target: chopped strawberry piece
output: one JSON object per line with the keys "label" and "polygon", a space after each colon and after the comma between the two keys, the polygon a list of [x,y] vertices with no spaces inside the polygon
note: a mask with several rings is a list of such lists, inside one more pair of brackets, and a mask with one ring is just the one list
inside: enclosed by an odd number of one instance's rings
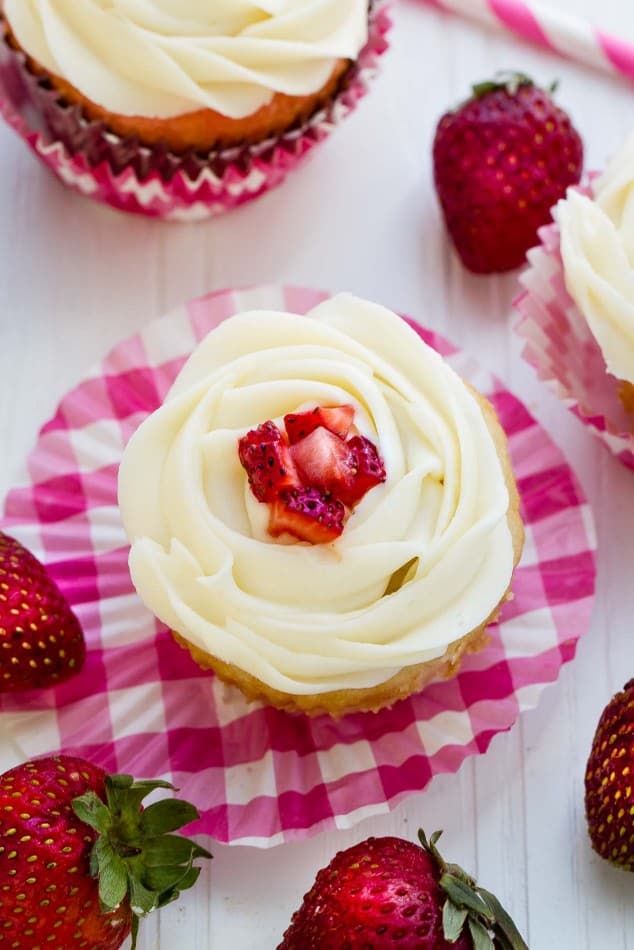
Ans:
{"label": "chopped strawberry piece", "polygon": [[291,446],[307,437],[318,427],[323,427],[336,435],[340,438],[345,440],[349,433],[355,413],[354,407],[350,405],[329,408],[317,407],[306,412],[295,414],[289,414],[284,417],[284,422]]}
{"label": "chopped strawberry piece", "polygon": [[290,448],[293,460],[303,478],[304,483],[335,495],[352,488],[357,467],[354,455],[348,444],[325,428],[320,427]]}
{"label": "chopped strawberry piece", "polygon": [[268,421],[249,432],[239,441],[239,458],[248,476],[252,492],[259,501],[273,502],[282,491],[303,487],[302,483],[293,461],[289,447],[283,434],[272,421]]}
{"label": "chopped strawberry piece", "polygon": [[386,481],[386,472],[384,463],[375,445],[368,439],[360,436],[356,436],[349,440],[347,445],[350,450],[354,460],[355,476],[351,485],[338,492],[338,496],[346,506],[351,507],[360,501],[369,490]]}
{"label": "chopped strawberry piece", "polygon": [[318,489],[309,488],[296,491],[286,492],[272,503],[269,527],[269,532],[274,538],[284,533],[288,533],[299,539],[315,544],[332,542],[342,534],[344,526],[345,509],[340,501],[327,499]]}

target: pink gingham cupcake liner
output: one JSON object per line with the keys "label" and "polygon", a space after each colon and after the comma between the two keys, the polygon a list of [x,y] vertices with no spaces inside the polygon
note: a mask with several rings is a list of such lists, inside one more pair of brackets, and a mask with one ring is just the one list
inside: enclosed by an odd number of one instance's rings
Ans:
{"label": "pink gingham cupcake liner", "polygon": [[457,677],[431,683],[425,690],[381,712],[349,715],[338,721],[294,715],[244,700],[243,694],[199,669],[137,598],[127,568],[128,549],[117,506],[117,473],[123,447],[142,420],[159,406],[192,349],[214,327],[237,311],[259,308],[305,313],[326,297],[323,293],[292,287],[265,287],[227,291],[193,301],[117,346],[63,401],[45,426],[27,462],[25,478],[6,497],[3,527],[40,556],[71,602],[84,628],[89,652],[83,673],[52,691],[0,697],[0,728],[17,760],[58,749],[83,755],[109,770],[172,780],[202,813],[195,830],[224,842],[267,847],[331,828],[347,828],[369,815],[387,812],[406,796],[424,789],[436,774],[456,771],[467,757],[485,752],[495,734],[510,729],[522,711],[535,706],[544,687],[556,680],[563,664],[573,659],[577,641],[588,625],[594,596],[595,538],[592,514],[576,479],[559,450],[518,399],[471,358],[438,335],[410,321],[419,334],[491,400],[507,433],[526,525],[526,547],[513,584],[514,597],[505,606],[486,649],[465,659]]}
{"label": "pink gingham cupcake liner", "polygon": [[[615,456],[629,468],[634,469],[634,426],[619,397],[620,381],[608,373],[603,355],[584,317],[566,289],[564,267],[560,246],[560,228],[555,221],[539,231],[540,244],[528,253],[529,266],[519,279],[524,289],[513,303],[521,317],[515,329],[525,342],[522,356],[536,370],[539,377]],[[586,183],[581,190],[588,195],[592,194],[591,183]]]}
{"label": "pink gingham cupcake liner", "polygon": [[193,222],[221,214],[254,199],[280,185],[291,172],[354,111],[378,72],[380,59],[388,47],[387,36],[391,26],[389,10],[392,0],[377,0],[370,7],[369,40],[343,82],[337,97],[300,127],[256,145],[221,150],[202,157],[193,152],[180,156],[143,147],[135,139],[122,139],[104,129],[103,124],[84,120],[79,109],[60,105],[57,94],[29,72],[24,57],[0,42],[0,114],[50,171],[74,191],[120,210],[173,221]]}

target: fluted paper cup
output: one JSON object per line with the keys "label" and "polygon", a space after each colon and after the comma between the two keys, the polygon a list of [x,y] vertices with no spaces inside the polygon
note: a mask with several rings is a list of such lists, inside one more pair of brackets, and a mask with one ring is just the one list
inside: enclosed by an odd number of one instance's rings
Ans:
{"label": "fluted paper cup", "polygon": [[29,71],[24,56],[10,49],[6,43],[0,43],[0,114],[36,155],[64,184],[85,196],[124,211],[176,221],[194,221],[221,214],[254,199],[282,183],[289,172],[293,170],[355,110],[378,71],[380,58],[388,46],[386,37],[392,24],[389,15],[390,0],[382,0],[371,5],[369,39],[332,102],[302,125],[261,143],[216,151],[205,156],[192,152],[180,156],[159,148],[149,149],[132,138],[123,139],[109,132],[102,123],[85,120],[79,108],[60,103],[58,94]]}
{"label": "fluted paper cup", "polygon": [[573,659],[579,637],[587,630],[594,602],[596,541],[592,512],[575,477],[558,448],[523,405],[500,381],[443,337],[410,319],[410,325],[463,377],[490,400],[507,435],[526,528],[526,546],[513,580],[514,597],[505,604],[484,650],[466,656],[456,676],[431,682],[426,689],[380,712],[310,718],[256,703],[199,668],[144,606],[133,587],[128,568],[129,548],[117,507],[117,475],[124,446],[140,423],[162,403],[180,369],[202,338],[234,313],[255,308],[307,313],[328,295],[310,289],[288,286],[225,290],[194,300],[122,342],[65,397],[42,430],[19,483],[8,493],[0,525],[39,556],[77,613],[86,637],[87,657],[83,673],[53,690],[0,697],[0,734],[9,738],[0,751],[0,763],[7,768],[31,756],[61,750],[86,757],[109,770],[171,780],[201,811],[196,831],[227,843],[268,847],[335,828],[349,828],[365,817],[386,813],[406,796],[423,791],[437,774],[455,772],[468,757],[484,753],[495,735],[511,728],[522,711],[535,707],[546,687],[556,681],[564,664]]}

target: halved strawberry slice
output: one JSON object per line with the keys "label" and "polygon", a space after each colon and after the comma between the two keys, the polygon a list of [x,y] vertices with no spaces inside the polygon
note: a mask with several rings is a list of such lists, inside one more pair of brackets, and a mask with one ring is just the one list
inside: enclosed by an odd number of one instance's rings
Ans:
{"label": "halved strawberry slice", "polygon": [[384,463],[374,443],[365,437],[357,436],[349,440],[346,444],[352,455],[355,475],[351,484],[342,488],[337,494],[344,504],[351,507],[360,501],[369,490],[386,481],[386,472]]}
{"label": "halved strawberry slice", "polygon": [[240,461],[247,473],[252,492],[259,501],[271,502],[275,500],[282,491],[302,487],[302,483],[293,461],[289,447],[283,434],[272,421],[267,421],[248,433],[239,440],[239,453]]}
{"label": "halved strawberry slice", "polygon": [[325,428],[320,427],[294,445],[290,449],[293,460],[303,479],[304,483],[339,497],[340,493],[352,489],[356,471],[356,461],[349,444]]}
{"label": "halved strawberry slice", "polygon": [[299,539],[315,544],[332,542],[342,534],[344,526],[345,509],[340,501],[326,498],[322,492],[315,488],[309,488],[284,493],[272,503],[268,532],[275,538],[286,532]]}
{"label": "halved strawberry slice", "polygon": [[355,410],[350,404],[329,408],[318,407],[303,413],[285,415],[284,421],[290,444],[293,445],[308,436],[319,427],[323,427],[343,439],[347,438],[354,418]]}

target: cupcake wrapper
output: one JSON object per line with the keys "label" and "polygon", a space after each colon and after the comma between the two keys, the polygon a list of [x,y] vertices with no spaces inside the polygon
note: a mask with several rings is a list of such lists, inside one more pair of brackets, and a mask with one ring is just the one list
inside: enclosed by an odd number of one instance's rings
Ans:
{"label": "cupcake wrapper", "polygon": [[513,580],[513,598],[503,606],[499,621],[488,628],[490,643],[481,652],[465,656],[458,674],[377,713],[352,714],[339,720],[292,715],[246,700],[242,693],[199,669],[135,595],[128,568],[128,547],[117,507],[117,476],[122,449],[143,419],[161,404],[177,373],[200,340],[233,313],[256,308],[306,313],[327,296],[310,289],[286,286],[223,291],[192,301],[119,344],[62,402],[42,430],[22,481],[7,496],[2,527],[38,554],[77,612],[89,647],[83,672],[57,688],[18,696],[0,693],[0,771],[33,755],[62,750],[85,756],[110,771],[170,779],[201,811],[196,830],[224,842],[267,847],[329,829],[350,827],[363,818],[387,812],[406,796],[424,789],[436,774],[455,772],[467,757],[485,752],[494,736],[510,728],[522,710],[534,707],[546,685],[555,681],[588,626],[594,599],[596,541],[592,513],[564,456],[519,400],[469,356],[435,333],[411,322],[416,331],[492,402],[507,436],[526,528],[525,552]]}
{"label": "cupcake wrapper", "polygon": [[[633,417],[627,413],[619,397],[620,381],[608,373],[603,355],[584,317],[566,289],[564,267],[560,247],[560,231],[557,222],[540,229],[540,245],[528,253],[529,266],[519,279],[525,291],[513,302],[521,318],[514,329],[525,342],[522,357],[536,369],[538,376],[616,457],[628,467],[634,470],[634,446]],[[585,184],[580,190],[591,195],[590,184]]]}
{"label": "cupcake wrapper", "polygon": [[124,211],[176,221],[195,221],[221,214],[259,196],[282,183],[292,169],[354,111],[378,71],[380,57],[388,47],[386,36],[392,24],[388,11],[392,0],[381,0],[371,6],[369,40],[345,79],[338,96],[301,126],[256,145],[222,150],[203,156],[193,152],[181,155],[142,146],[136,139],[123,139],[109,132],[102,123],[86,121],[79,108],[60,105],[57,93],[28,70],[24,56],[0,43],[0,114],[44,163],[64,183],[81,194]]}

